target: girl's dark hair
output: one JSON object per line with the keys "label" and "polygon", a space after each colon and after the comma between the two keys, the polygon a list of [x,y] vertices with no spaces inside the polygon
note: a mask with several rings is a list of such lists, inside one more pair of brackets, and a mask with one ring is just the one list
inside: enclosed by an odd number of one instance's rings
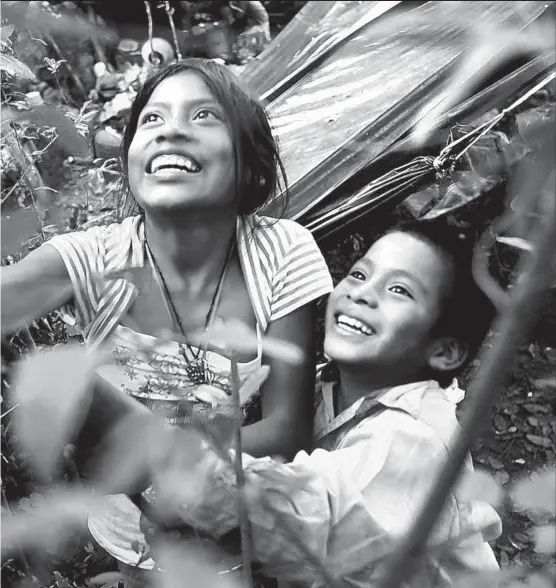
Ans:
{"label": "girl's dark hair", "polygon": [[128,182],[128,152],[137,128],[139,116],[156,88],[162,81],[174,75],[187,71],[193,71],[200,75],[225,111],[230,125],[234,144],[236,167],[236,194],[239,199],[239,215],[252,214],[280,194],[283,211],[287,204],[287,181],[284,167],[280,157],[277,142],[273,136],[267,113],[262,103],[251,95],[247,89],[243,88],[238,78],[228,67],[203,58],[188,58],[176,63],[170,64],[148,79],[138,92],[132,106],[129,120],[124,133],[121,156],[125,188],[125,192],[121,215],[125,217],[139,212],[139,208],[131,194]]}

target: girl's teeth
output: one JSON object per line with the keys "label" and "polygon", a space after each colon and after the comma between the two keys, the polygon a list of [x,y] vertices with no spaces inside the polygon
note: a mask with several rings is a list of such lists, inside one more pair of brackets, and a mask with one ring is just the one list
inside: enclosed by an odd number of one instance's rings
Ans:
{"label": "girl's teeth", "polygon": [[172,169],[185,171],[191,173],[197,173],[200,169],[199,165],[189,158],[177,155],[162,155],[155,158],[151,164],[151,173],[155,173],[163,169]]}

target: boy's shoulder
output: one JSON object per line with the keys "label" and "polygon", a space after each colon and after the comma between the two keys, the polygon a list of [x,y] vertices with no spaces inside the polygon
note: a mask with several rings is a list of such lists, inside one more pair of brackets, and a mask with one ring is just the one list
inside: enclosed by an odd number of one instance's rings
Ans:
{"label": "boy's shoulder", "polygon": [[436,435],[446,448],[459,426],[456,416],[456,404],[447,392],[434,380],[429,381],[417,382],[392,388],[381,397],[381,404],[388,409],[402,411]]}
{"label": "boy's shoulder", "polygon": [[321,373],[319,369],[315,398],[314,428],[315,440],[338,426],[351,428],[348,423],[352,420],[353,426],[362,430],[385,426],[394,433],[401,430],[418,436],[435,438],[446,448],[459,425],[456,416],[456,404],[447,392],[435,381],[423,381],[390,388],[381,395],[376,402],[377,408],[373,408],[368,415],[363,414],[365,404],[363,399],[339,415],[334,418],[330,401],[327,397],[333,384],[322,382]]}

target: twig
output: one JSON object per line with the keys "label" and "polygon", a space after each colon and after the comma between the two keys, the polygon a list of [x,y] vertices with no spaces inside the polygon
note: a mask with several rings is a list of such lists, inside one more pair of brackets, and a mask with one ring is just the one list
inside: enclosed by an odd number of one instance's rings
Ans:
{"label": "twig", "polygon": [[169,1],[164,1],[164,8],[167,14],[172,34],[176,52],[177,60],[180,61],[182,60],[182,56],[180,50],[177,35],[175,24],[173,18],[174,9],[170,5]]}
{"label": "twig", "polygon": [[251,588],[253,584],[251,565],[253,552],[251,540],[251,533],[244,490],[245,486],[245,477],[242,460],[241,430],[242,418],[242,414],[240,394],[240,382],[236,354],[234,353],[231,358],[231,377],[232,397],[234,408],[236,426],[235,429],[235,446],[234,467],[237,480],[237,490],[239,510],[243,571],[245,586]]}
{"label": "twig", "polygon": [[411,572],[419,556],[426,547],[426,541],[441,511],[452,488],[459,476],[462,467],[485,415],[489,414],[489,410],[504,383],[514,355],[523,339],[535,324],[536,312],[554,281],[556,272],[554,261],[554,243],[556,239],[556,224],[554,220],[554,194],[546,192],[547,206],[553,208],[543,217],[544,223],[536,233],[534,253],[531,261],[522,261],[520,274],[525,276],[515,286],[512,297],[496,321],[494,329],[499,335],[481,363],[478,373],[471,384],[469,392],[470,402],[467,412],[463,415],[461,430],[454,440],[447,460],[423,509],[405,539],[387,563],[384,578],[379,588],[399,588]]}
{"label": "twig", "polygon": [[5,412],[1,414],[0,415],[0,420],[2,419],[9,414],[19,406],[19,404],[16,404]]}
{"label": "twig", "polygon": [[[52,45],[57,54],[66,64],[67,69],[75,84],[84,97],[86,97],[87,93],[83,84],[81,80],[77,75],[69,63],[65,58],[54,38],[50,32],[45,31],[45,35],[48,40]],[[58,86],[59,84],[57,77],[55,75]]]}
{"label": "twig", "polygon": [[148,0],[144,0],[144,3],[147,15],[148,23],[148,34],[151,51],[151,54],[154,54],[153,35],[153,21],[152,17],[151,8]]}

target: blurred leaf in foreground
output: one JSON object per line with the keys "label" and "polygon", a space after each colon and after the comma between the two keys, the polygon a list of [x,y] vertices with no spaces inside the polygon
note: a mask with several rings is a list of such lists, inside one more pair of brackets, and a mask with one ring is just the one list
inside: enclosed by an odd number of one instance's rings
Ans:
{"label": "blurred leaf in foreground", "polygon": [[[205,345],[224,352],[233,352],[237,353],[248,352],[257,352],[258,340],[256,332],[239,321],[214,321],[216,322],[203,333],[194,336],[192,343],[199,345]],[[297,364],[303,360],[303,351],[297,346],[288,342],[269,337],[263,337],[263,354],[288,363]]]}
{"label": "blurred leaf in foreground", "polygon": [[538,553],[552,554],[556,553],[556,526],[552,524],[536,527],[534,532],[535,550]]}
{"label": "blurred leaf in foreground", "polygon": [[222,563],[217,561],[223,559],[224,555],[215,550],[211,553],[208,549],[201,549],[190,546],[179,545],[170,541],[162,541],[156,546],[158,566],[165,571],[160,576],[155,588],[181,588],[185,585],[212,588],[241,588],[244,584],[240,582],[240,573],[221,573]]}
{"label": "blurred leaf in foreground", "polygon": [[27,457],[35,470],[42,478],[46,479],[55,474],[62,455],[63,448],[81,425],[91,402],[91,392],[94,375],[94,365],[93,358],[84,347],[76,345],[60,345],[47,352],[38,352],[20,362],[16,367],[12,390],[14,402],[19,404],[18,410],[14,411],[13,420],[15,431]]}
{"label": "blurred leaf in foreground", "polygon": [[43,496],[43,500],[31,511],[24,509],[16,509],[10,514],[2,513],[2,539],[1,548],[2,558],[8,556],[11,551],[18,548],[55,551],[56,545],[61,545],[68,536],[77,530],[85,528],[88,511],[95,505],[95,499],[89,490],[69,490],[58,490],[48,495]]}
{"label": "blurred leaf in foreground", "polygon": [[494,507],[499,506],[503,500],[504,492],[494,477],[489,473],[483,470],[477,470],[464,478],[458,492],[458,496],[463,500],[472,502],[477,501],[485,502]]}
{"label": "blurred leaf in foreground", "polygon": [[515,506],[523,510],[545,510],[556,515],[556,469],[553,467],[541,472],[535,472],[530,478],[525,478],[515,483],[511,495]]}

